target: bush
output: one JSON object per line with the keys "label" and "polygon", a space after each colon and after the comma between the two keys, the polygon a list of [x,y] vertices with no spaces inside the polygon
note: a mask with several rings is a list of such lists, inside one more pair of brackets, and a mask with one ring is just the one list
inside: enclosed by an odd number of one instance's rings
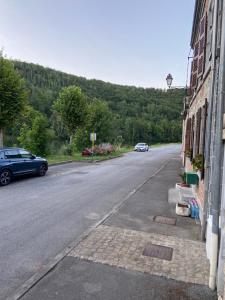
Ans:
{"label": "bush", "polygon": [[180,173],[179,175],[182,180],[182,183],[186,183],[186,173],[184,172],[185,173]]}
{"label": "bush", "polygon": [[63,145],[62,150],[62,154],[64,155],[68,155],[72,156],[73,152],[73,145],[71,144],[66,144],[68,145]]}
{"label": "bush", "polygon": [[117,136],[114,142],[114,143],[118,149],[120,149],[122,145],[123,141],[123,137],[120,135],[118,136]]}
{"label": "bush", "polygon": [[192,150],[190,148],[189,150],[185,150],[185,152],[184,150],[185,156],[190,158],[191,156]]}
{"label": "bush", "polygon": [[27,124],[23,124],[20,130],[20,134],[18,138],[20,145],[29,150],[34,154],[46,156],[48,153],[48,146],[47,148],[48,143],[51,138],[51,135],[49,130],[48,129],[48,120],[44,116],[39,113],[37,113],[33,120],[31,122],[31,127]]}
{"label": "bush", "polygon": [[194,170],[200,171],[203,170],[204,164],[204,156],[201,154],[196,155],[193,159],[192,162],[192,163]]}

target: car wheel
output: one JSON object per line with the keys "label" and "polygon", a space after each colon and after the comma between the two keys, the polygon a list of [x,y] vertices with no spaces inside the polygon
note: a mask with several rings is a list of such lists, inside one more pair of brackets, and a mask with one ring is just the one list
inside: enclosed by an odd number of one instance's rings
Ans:
{"label": "car wheel", "polygon": [[1,186],[5,186],[9,184],[11,182],[12,178],[12,174],[10,170],[6,169],[4,171],[3,169],[0,173],[0,184]]}
{"label": "car wheel", "polygon": [[38,175],[41,176],[45,176],[45,175],[47,171],[47,169],[45,164],[42,164],[39,168]]}

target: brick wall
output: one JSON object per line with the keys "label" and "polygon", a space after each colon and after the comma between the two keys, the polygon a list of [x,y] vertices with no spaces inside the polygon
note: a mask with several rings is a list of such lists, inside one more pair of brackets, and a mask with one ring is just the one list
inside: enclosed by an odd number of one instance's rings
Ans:
{"label": "brick wall", "polygon": [[193,169],[190,159],[187,157],[186,156],[185,163],[185,170],[186,172],[190,172],[194,170]]}
{"label": "brick wall", "polygon": [[[193,191],[196,197],[197,202],[198,202],[200,214],[200,219],[202,223],[202,215],[204,207],[204,185],[204,180],[200,180],[199,185],[195,186],[193,186]],[[185,161],[185,171],[188,172],[192,172],[193,170],[193,168],[191,162],[189,158],[186,158]]]}
{"label": "brick wall", "polygon": [[205,99],[208,99],[209,95],[209,91],[211,83],[211,73],[209,72],[203,83],[200,88],[193,100],[190,107],[189,112],[189,117],[197,113],[198,109],[202,107],[204,105],[205,101]]}
{"label": "brick wall", "polygon": [[[202,84],[199,88],[195,96],[192,100],[188,113],[186,120],[186,121],[194,116],[196,117],[198,110],[203,107],[205,103],[205,100],[208,99],[211,79],[211,73],[207,73],[209,74],[204,78],[204,82]],[[200,211],[200,218],[202,221],[202,214],[204,207],[204,180],[200,180],[199,185],[197,186],[193,186],[193,191],[196,196],[196,199],[198,203]],[[189,158],[186,158],[183,160],[185,164],[185,172],[189,172],[193,171],[192,165]],[[187,125],[185,123],[184,128],[185,129]],[[183,143],[185,143],[185,139],[183,139]],[[185,145],[183,145],[183,150],[185,147]],[[195,130],[197,129],[195,124]],[[192,142],[195,144],[195,141]]]}
{"label": "brick wall", "polygon": [[199,206],[200,215],[200,219],[202,223],[202,214],[204,207],[204,182],[202,179],[199,184],[195,189],[197,201]]}

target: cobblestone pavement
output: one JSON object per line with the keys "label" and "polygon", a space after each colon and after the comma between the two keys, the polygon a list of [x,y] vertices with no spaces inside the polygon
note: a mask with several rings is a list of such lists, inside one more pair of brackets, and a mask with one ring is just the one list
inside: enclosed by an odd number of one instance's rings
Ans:
{"label": "cobblestone pavement", "polygon": [[[184,239],[175,237],[152,233],[147,233],[138,231],[123,229],[116,227],[101,225],[95,230],[74,249],[69,255],[78,258],[110,265],[113,266],[160,276],[190,283],[207,285],[208,283],[209,266],[205,251],[205,244],[201,242]],[[173,248],[172,261],[142,255],[145,248],[149,243]]]}

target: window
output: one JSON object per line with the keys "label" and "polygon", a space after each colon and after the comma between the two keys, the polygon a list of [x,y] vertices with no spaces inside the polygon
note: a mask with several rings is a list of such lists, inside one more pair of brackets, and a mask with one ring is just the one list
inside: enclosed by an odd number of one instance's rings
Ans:
{"label": "window", "polygon": [[192,94],[193,94],[198,82],[197,81],[198,65],[199,46],[199,42],[198,40],[195,44],[194,49],[194,57],[192,62],[191,73],[191,86]]}
{"label": "window", "polygon": [[5,158],[8,159],[16,159],[20,158],[20,155],[18,150],[9,150],[5,151]]}
{"label": "window", "polygon": [[191,121],[191,133],[190,144],[191,156],[190,155],[191,162],[194,156],[194,150],[195,134],[195,115],[193,115]]}
{"label": "window", "polygon": [[31,153],[25,150],[19,150],[20,157],[23,158],[31,158],[32,154],[31,156]]}
{"label": "window", "polygon": [[206,40],[207,22],[207,18],[206,13],[202,18],[200,22],[199,42],[199,46],[198,61],[199,61],[198,66],[198,76],[200,76],[204,73],[205,57]]}
{"label": "window", "polygon": [[196,89],[198,85],[198,83],[204,73],[205,69],[205,62],[207,35],[207,16],[208,15],[204,14],[201,19],[199,25],[198,32],[194,46],[194,51],[193,53],[194,57],[192,62],[191,73],[191,81],[190,83],[191,91],[192,95]]}
{"label": "window", "polygon": [[186,126],[185,141],[185,151],[190,151],[191,149],[191,144],[190,146],[191,138],[191,119],[190,117],[187,121]]}
{"label": "window", "polygon": [[4,159],[4,152],[2,150],[0,153],[0,159]]}
{"label": "window", "polygon": [[201,124],[202,110],[200,107],[196,114],[196,125],[195,132],[196,130],[195,135],[195,155],[198,155],[200,153],[199,149],[200,151],[200,146],[201,130]]}
{"label": "window", "polygon": [[204,155],[205,138],[206,124],[207,107],[207,99],[205,100],[205,104],[202,108],[201,123],[201,133],[200,138],[199,153]]}
{"label": "window", "polygon": [[210,61],[212,57],[212,47],[213,29],[213,21],[214,7],[212,2],[211,2],[208,13],[207,27],[207,31],[206,36],[207,34],[206,41],[206,67],[207,69],[210,65]]}

